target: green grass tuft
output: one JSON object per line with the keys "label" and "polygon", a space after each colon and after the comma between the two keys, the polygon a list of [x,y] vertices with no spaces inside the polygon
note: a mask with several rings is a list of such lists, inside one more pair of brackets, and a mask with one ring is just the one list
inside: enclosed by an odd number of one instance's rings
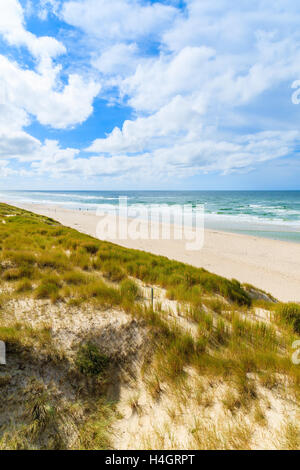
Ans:
{"label": "green grass tuft", "polygon": [[103,374],[106,370],[110,362],[108,357],[100,353],[96,345],[92,343],[87,343],[79,348],[76,358],[76,365],[79,371],[83,374],[89,376],[97,376]]}
{"label": "green grass tuft", "polygon": [[300,305],[295,303],[282,303],[276,305],[275,311],[280,320],[289,325],[294,329],[295,333],[300,334]]}

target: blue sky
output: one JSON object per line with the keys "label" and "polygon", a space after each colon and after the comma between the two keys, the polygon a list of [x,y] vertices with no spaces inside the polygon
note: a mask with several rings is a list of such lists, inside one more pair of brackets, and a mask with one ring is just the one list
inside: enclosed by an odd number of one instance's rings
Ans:
{"label": "blue sky", "polygon": [[228,0],[147,1],[143,0],[0,0],[0,189],[276,189],[300,189],[300,106],[298,96],[300,83],[300,7],[293,0],[277,0],[271,3],[263,0],[233,2]]}

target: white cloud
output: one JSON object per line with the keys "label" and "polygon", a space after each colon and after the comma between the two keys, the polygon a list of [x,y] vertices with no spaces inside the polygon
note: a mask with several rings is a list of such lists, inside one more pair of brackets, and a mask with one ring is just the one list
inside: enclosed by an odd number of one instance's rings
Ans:
{"label": "white cloud", "polygon": [[[68,71],[75,68],[69,63],[67,78],[62,79],[64,68],[55,62],[65,50],[65,46],[54,38],[38,37],[26,30],[23,11],[17,0],[3,0],[0,6],[0,33],[11,45],[27,47],[36,60],[34,68],[27,68],[0,55],[0,74],[5,90],[5,119],[0,120],[0,133],[3,137],[0,153],[3,159],[20,158],[27,162],[31,152],[33,164],[31,171],[35,174],[62,176],[70,175],[101,176],[108,178],[136,178],[183,177],[210,171],[228,172],[245,170],[262,162],[290,155],[299,141],[298,125],[289,123],[281,111],[278,97],[282,90],[300,77],[300,36],[299,31],[300,9],[293,0],[276,0],[271,6],[264,0],[234,3],[229,0],[186,0],[186,11],[179,10],[177,1],[151,3],[140,0],[70,0],[63,2],[52,0],[40,0],[39,16],[45,20],[49,11],[56,13],[60,19],[73,26],[81,38],[80,47],[84,46],[85,58],[81,58],[76,73]],[[63,149],[57,141],[48,140],[43,144],[30,136],[23,130],[33,115],[41,124],[63,129],[83,122],[93,113],[93,100],[101,91],[101,97],[112,103],[116,96],[120,104],[132,106],[132,117],[104,137],[95,138],[86,150],[91,156],[85,158],[78,150],[71,148]],[[259,102],[266,92],[273,94],[272,110],[263,109]],[[14,111],[16,118],[12,128],[2,127],[11,117]],[[24,149],[23,156],[17,157],[22,141]],[[77,45],[71,41],[66,43],[76,51]]]}
{"label": "white cloud", "polygon": [[0,106],[0,159],[16,158],[20,159],[27,158],[32,158],[33,154],[40,145],[39,141],[21,129],[30,123],[26,112],[18,107],[5,103],[1,99]]}
{"label": "white cloud", "polygon": [[100,155],[82,159],[76,149],[61,149],[57,141],[47,141],[36,154],[36,160],[32,165],[32,175],[45,175],[57,178],[71,177],[75,175],[87,178],[99,177],[134,183],[138,179],[150,181],[186,178],[201,173],[216,171],[226,173],[243,171],[253,165],[288,155],[293,149],[295,142],[300,136],[300,132],[296,131],[277,132],[273,131],[246,135],[229,141],[202,139],[186,142],[179,141],[171,147],[160,147],[149,153],[141,153],[134,157],[123,154],[107,157]]}
{"label": "white cloud", "polygon": [[138,48],[135,43],[131,44],[117,43],[103,51],[100,55],[96,56],[92,61],[92,65],[97,69],[104,74],[111,75],[128,75],[129,73],[133,73],[140,60],[141,60],[138,54]]}
{"label": "white cloud", "polygon": [[[258,0],[253,4],[229,5],[228,0],[210,1],[188,0],[187,15],[176,15],[172,24],[164,33],[159,56],[142,57],[135,70],[119,81],[120,94],[138,115],[135,119],[125,121],[122,128],[115,128],[106,138],[96,139],[87,150],[94,153],[103,153],[113,156],[123,154],[136,154],[135,158],[143,163],[145,154],[151,155],[152,167],[157,169],[164,165],[167,172],[176,167],[182,174],[186,171],[193,173],[213,170],[226,172],[248,167],[260,162],[281,157],[292,152],[299,139],[298,131],[285,131],[286,124],[275,120],[271,129],[258,128],[256,133],[243,136],[240,130],[235,131],[239,126],[246,126],[249,121],[246,107],[264,93],[300,75],[300,38],[295,18],[300,19],[300,11],[290,2],[277,1],[266,23],[268,9],[265,2]],[[226,124],[227,130],[222,129],[219,123]],[[229,116],[233,117],[231,122],[227,121]]]}
{"label": "white cloud", "polygon": [[[77,74],[73,74],[68,77],[68,83],[62,86],[57,77],[61,67],[54,68],[50,65],[44,68],[42,74],[31,70],[25,70],[21,68],[17,64],[10,61],[5,56],[0,56],[0,71],[2,86],[4,90],[5,99],[5,103],[16,106],[35,116],[41,124],[48,125],[57,128],[65,128],[82,122],[86,120],[93,110],[92,104],[95,96],[99,93],[100,85],[93,81],[87,81]],[[59,84],[61,85],[61,90],[57,89]]]}
{"label": "white cloud", "polygon": [[60,79],[61,65],[53,65],[52,59],[65,52],[65,47],[54,38],[46,37],[38,37],[26,30],[23,10],[19,2],[15,0],[2,0],[0,4],[0,33],[11,46],[25,46],[36,60],[36,70],[21,65],[5,56],[0,54],[0,176],[4,178],[19,173],[11,165],[12,160],[18,160],[20,164],[19,175],[30,174],[21,165],[31,163],[39,162],[39,173],[49,165],[67,166],[79,151],[75,149],[61,149],[58,142],[47,140],[43,144],[23,129],[30,125],[33,115],[42,124],[62,129],[83,122],[93,111],[93,99],[99,93],[100,85],[91,79],[86,79],[75,73],[68,75],[66,83],[62,83]]}
{"label": "white cloud", "polygon": [[32,160],[34,153],[39,144],[38,140],[31,136],[27,133],[23,131],[13,131],[7,132],[0,132],[0,158],[4,157],[5,158],[11,157],[18,158],[21,160],[27,156]]}
{"label": "white cloud", "polygon": [[250,58],[254,59],[255,39],[256,33],[260,31],[279,34],[279,37],[288,37],[296,31],[299,23],[300,10],[295,0],[278,0],[274,1],[271,9],[269,2],[264,0],[254,0],[250,2],[233,2],[229,0],[200,0],[186,0],[187,8],[186,15],[177,18],[176,22],[164,33],[163,40],[165,45],[172,51],[178,51],[187,46],[197,46],[205,44],[215,48],[225,55],[244,54],[246,61]]}
{"label": "white cloud", "polygon": [[45,20],[47,19],[50,12],[54,14],[57,14],[59,10],[60,5],[60,1],[58,0],[39,0],[40,4],[38,12],[38,16],[41,20]]}
{"label": "white cloud", "polygon": [[17,172],[10,168],[9,168],[8,164],[10,163],[8,161],[2,160],[0,158],[0,178],[4,179],[17,173]]}
{"label": "white cloud", "polygon": [[171,25],[178,12],[177,8],[159,3],[143,3],[137,0],[78,0],[74,1],[68,1],[63,4],[62,15],[65,21],[84,30],[88,35],[92,35],[102,40],[111,40],[119,42],[125,40],[133,40],[150,35],[160,36],[167,27]]}
{"label": "white cloud", "polygon": [[167,104],[169,100],[178,95],[190,95],[200,89],[207,77],[203,79],[208,64],[216,53],[213,49],[205,47],[186,47],[176,55],[161,54],[159,58],[150,59],[138,65],[134,75],[130,76],[123,81],[121,85],[121,93],[129,96],[129,104],[139,111],[154,111]]}
{"label": "white cloud", "polygon": [[37,37],[33,34],[25,29],[24,22],[24,12],[18,0],[1,0],[0,5],[0,32],[9,44],[16,46],[26,46],[34,57],[41,58],[49,57],[53,58],[66,52],[64,45],[52,37]]}
{"label": "white cloud", "polygon": [[0,76],[1,102],[8,108],[15,108],[17,116],[22,114],[23,119],[17,127],[20,132],[23,126],[29,124],[29,116],[31,115],[37,118],[42,125],[49,125],[55,128],[64,128],[84,122],[93,111],[93,101],[101,89],[100,84],[93,79],[83,77],[77,73],[70,73],[64,83],[60,80],[61,65],[53,65],[52,59],[66,51],[65,46],[52,37],[37,37],[25,29],[24,12],[18,0],[2,0],[0,4],[0,33],[12,46],[25,46],[37,60],[36,70],[24,67],[0,54]]}
{"label": "white cloud", "polygon": [[219,171],[226,173],[236,171],[240,169],[246,168],[252,165],[284,156],[289,154],[293,149],[296,141],[300,136],[300,132],[296,131],[286,131],[280,132],[270,131],[233,138],[229,141],[221,140],[202,140],[184,143],[179,143],[172,147],[164,149],[160,149],[155,152],[155,158],[166,165],[178,169],[182,168],[189,169],[192,174],[197,174],[198,172]]}
{"label": "white cloud", "polygon": [[35,162],[32,163],[32,168],[37,170],[39,174],[44,174],[53,173],[51,174],[68,173],[72,166],[75,156],[79,154],[79,150],[71,148],[61,148],[58,141],[52,140],[47,139],[44,144],[37,150],[34,156]]}
{"label": "white cloud", "polygon": [[95,140],[91,146],[87,149],[90,152],[108,153],[115,154],[127,152],[134,153],[152,149],[165,145],[169,145],[171,138],[172,141],[192,138],[192,136],[201,134],[201,111],[196,104],[178,95],[166,105],[153,114],[148,117],[141,117],[133,121],[128,120],[124,122],[122,132],[117,126],[107,138]]}

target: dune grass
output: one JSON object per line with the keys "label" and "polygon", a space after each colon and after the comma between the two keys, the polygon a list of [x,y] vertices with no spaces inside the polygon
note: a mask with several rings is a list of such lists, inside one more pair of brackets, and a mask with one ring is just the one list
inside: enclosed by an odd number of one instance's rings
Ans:
{"label": "dune grass", "polygon": [[99,352],[99,350],[95,344],[88,342],[88,343],[81,345],[77,353],[76,361],[76,365],[81,373],[88,376],[98,376],[104,373],[109,363],[109,358]]}
{"label": "dune grass", "polygon": [[[135,250],[129,250],[110,243],[100,241],[60,225],[51,219],[33,214],[4,204],[0,204],[0,217],[4,223],[0,227],[0,274],[3,281],[14,283],[18,281],[19,285],[16,289],[22,291],[22,281],[26,281],[24,291],[30,292],[28,279],[33,287],[33,295],[39,299],[50,299],[54,302],[61,300],[71,301],[81,303],[96,297],[101,304],[101,297],[104,305],[120,304],[120,297],[118,293],[118,285],[130,276],[147,283],[155,284],[167,289],[169,297],[179,301],[188,302],[196,306],[201,302],[201,296],[209,294],[218,294],[230,301],[242,305],[250,306],[251,299],[241,285],[236,281],[231,281],[210,273],[203,269],[199,269],[161,257]],[[100,276],[115,284],[115,291],[106,289],[100,281]],[[128,302],[128,295],[124,295],[125,283],[121,297],[126,297]],[[221,308],[221,304],[216,303],[215,308]],[[87,275],[93,272],[93,276]]]}
{"label": "dune grass", "polygon": [[[61,225],[51,219],[0,203],[0,217],[6,224],[0,224],[0,269],[2,281],[12,285],[19,294],[30,295],[37,299],[49,299],[53,302],[63,302],[78,305],[89,301],[102,308],[118,307],[137,316],[142,316],[161,342],[158,348],[163,361],[167,361],[170,376],[180,374],[186,363],[193,363],[201,370],[214,368],[226,374],[239,365],[254,371],[264,367],[288,368],[284,360],[284,351],[289,348],[272,327],[262,323],[254,323],[244,317],[252,302],[245,288],[236,280],[231,281],[198,268],[140,251],[126,249],[114,244],[97,240]],[[192,338],[167,322],[161,312],[156,313],[141,307],[139,289],[132,278],[164,288],[169,298],[189,306],[189,316],[198,326],[198,338]],[[278,321],[291,325],[297,334],[300,306],[295,304],[276,304],[276,313]],[[216,351],[213,356],[207,352],[212,348]],[[239,313],[240,308],[244,316]]]}
{"label": "dune grass", "polygon": [[[300,379],[300,369],[290,361],[290,349],[292,342],[299,334],[299,318],[300,306],[296,304],[276,304],[263,300],[264,306],[274,313],[275,326],[252,320],[253,303],[246,288],[235,280],[229,280],[200,269],[145,252],[127,249],[111,243],[100,241],[59,224],[51,219],[34,214],[0,203],[0,284],[3,288],[0,300],[0,309],[15,296],[35,299],[39,302],[50,302],[67,305],[91,304],[98,309],[118,309],[130,314],[147,327],[151,344],[142,370],[151,370],[153,380],[148,380],[151,396],[159,396],[163,382],[175,389],[185,379],[189,366],[199,374],[211,377],[221,377],[232,386],[235,393],[224,395],[223,406],[233,414],[240,408],[250,409],[252,404],[260,418],[256,387],[249,374],[256,374],[265,388],[272,390],[278,385],[277,374],[284,374],[288,379],[289,384],[299,395]],[[144,301],[142,293],[134,279],[165,289],[167,298],[178,302],[178,306],[183,306],[182,317],[196,327],[192,332],[183,328],[158,306],[156,310]],[[25,325],[15,324],[9,326],[0,326],[0,340],[6,341],[9,347],[32,344],[34,339],[39,346],[51,345],[51,335],[49,330],[34,331]],[[109,411],[103,406],[100,411],[93,410],[93,417],[87,422],[80,438],[82,447],[91,448],[97,444],[101,449],[108,445],[109,440],[104,428],[111,416]],[[86,343],[78,352],[76,362],[78,370],[87,376],[100,375],[105,369],[108,359],[100,355],[94,344]],[[244,448],[248,446],[249,436],[245,426],[234,429],[230,448]],[[210,431],[211,442],[202,443],[200,429],[195,431],[195,442],[207,449],[213,447],[214,431]],[[94,434],[90,439],[86,434],[87,430]],[[217,445],[223,448],[224,442]]]}
{"label": "dune grass", "polygon": [[300,305],[295,303],[287,303],[285,304],[281,303],[276,305],[275,313],[279,321],[291,326],[293,328],[294,332],[300,335]]}

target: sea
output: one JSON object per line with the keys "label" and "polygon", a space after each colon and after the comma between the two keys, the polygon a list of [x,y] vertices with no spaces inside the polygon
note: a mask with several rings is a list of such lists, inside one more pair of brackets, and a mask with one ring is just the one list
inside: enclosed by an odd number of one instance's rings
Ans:
{"label": "sea", "polygon": [[189,207],[196,212],[200,206],[204,207],[204,222],[205,228],[251,235],[280,240],[300,243],[300,191],[4,191],[0,191],[0,201],[14,203],[27,203],[51,205],[55,205],[71,209],[79,210],[94,211],[98,209],[107,211],[114,210],[118,207],[120,197],[126,197],[129,209],[142,207],[146,209],[152,207],[170,208],[174,206],[181,207]]}

